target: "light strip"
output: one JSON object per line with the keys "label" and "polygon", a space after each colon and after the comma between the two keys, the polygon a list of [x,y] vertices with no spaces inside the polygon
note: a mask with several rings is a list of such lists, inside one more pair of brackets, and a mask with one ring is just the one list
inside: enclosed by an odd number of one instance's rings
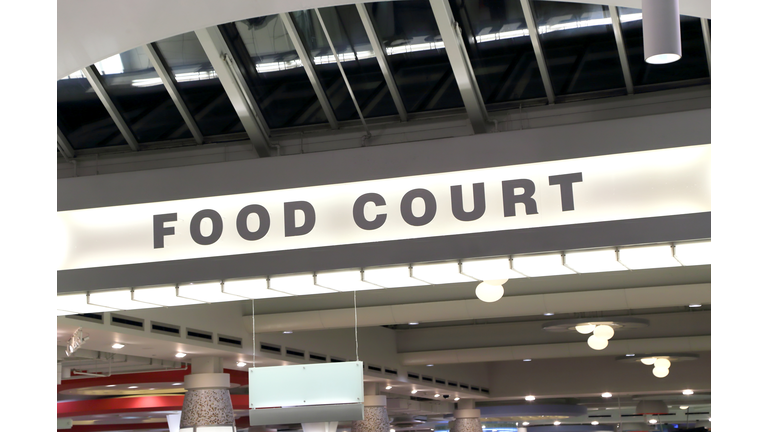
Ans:
{"label": "light strip", "polygon": [[131,290],[129,289],[99,292],[90,292],[89,301],[90,304],[113,308],[121,310],[130,310],[160,307],[162,306],[133,300]]}
{"label": "light strip", "polygon": [[468,282],[477,282],[477,280],[460,272],[460,266],[458,262],[447,262],[445,263],[413,264],[411,272],[411,276],[416,279],[435,285],[440,284]]}
{"label": "light strip", "polygon": [[290,294],[270,289],[268,288],[267,278],[255,278],[251,279],[231,280],[225,281],[223,291],[224,293],[247,298],[250,299],[261,299],[293,296]]}
{"label": "light strip", "polygon": [[212,283],[190,284],[179,285],[178,290],[178,295],[179,297],[211,303],[233,301],[243,300],[245,297],[223,292],[224,282],[210,282]]}
{"label": "light strip", "polygon": [[272,276],[268,280],[269,288],[278,291],[294,295],[303,295],[320,294],[338,292],[335,290],[316,285],[315,283],[313,274],[302,274],[300,275]]}
{"label": "light strip", "polygon": [[507,279],[523,278],[525,276],[513,270],[510,258],[506,257],[499,258],[477,259],[462,261],[461,266],[461,273],[468,276],[481,281]]}
{"label": "light strip", "polygon": [[619,250],[619,261],[631,270],[671,267],[681,266],[680,262],[674,258],[672,245],[654,245],[634,247],[623,248]]}
{"label": "light strip", "polygon": [[204,302],[196,300],[184,298],[177,295],[177,286],[166,286],[164,287],[159,287],[135,289],[133,293],[133,300],[139,301],[162,306],[179,306],[197,304],[205,303]]}
{"label": "light strip", "polygon": [[343,270],[341,271],[325,272],[316,274],[316,284],[320,286],[339,291],[357,291],[364,290],[381,289],[381,286],[363,280],[363,272],[360,270]]}
{"label": "light strip", "polygon": [[556,275],[575,274],[575,271],[563,265],[563,256],[559,253],[549,254],[527,256],[521,256],[513,257],[512,264],[513,269],[518,272],[529,277],[550,276]]}
{"label": "light strip", "polygon": [[363,276],[363,280],[367,282],[372,283],[385,288],[392,288],[418,286],[428,285],[429,283],[410,277],[410,270],[408,266],[391,266],[393,267],[373,268],[368,268],[364,270]]}

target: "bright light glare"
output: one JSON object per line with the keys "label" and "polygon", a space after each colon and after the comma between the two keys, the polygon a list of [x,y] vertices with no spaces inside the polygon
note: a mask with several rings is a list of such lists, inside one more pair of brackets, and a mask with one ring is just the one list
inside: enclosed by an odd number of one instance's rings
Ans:
{"label": "bright light glare", "polygon": [[556,426],[560,425],[562,423],[559,421],[555,421],[553,424]]}
{"label": "bright light glare", "polygon": [[685,410],[689,408],[689,406],[680,406],[679,408],[683,410]]}
{"label": "bright light glare", "polygon": [[389,390],[393,388],[391,385],[389,385],[384,388],[387,390]]}
{"label": "bright light glare", "polygon": [[176,354],[175,357],[180,358],[182,358],[186,356],[188,354],[184,353],[179,352],[179,353]]}
{"label": "bright light glare", "polygon": [[245,362],[238,362],[237,365],[238,367],[242,367],[246,366],[247,363]]}
{"label": "bright light glare", "polygon": [[685,390],[683,390],[682,394],[685,395],[692,395],[694,394],[693,390],[687,389]]}
{"label": "bright light glare", "polygon": [[604,249],[602,250],[567,252],[565,255],[565,264],[572,269],[579,273],[605,272],[612,271],[622,271],[628,269],[618,261],[616,253],[614,249]]}
{"label": "bright light glare", "polygon": [[126,345],[118,343],[114,343],[112,346],[113,349],[120,349],[124,347]]}
{"label": "bright light glare", "polygon": [[95,64],[96,67],[102,75],[116,74],[120,74],[124,73],[124,69],[123,64],[121,60],[121,56],[118,54],[113,56],[96,63]]}
{"label": "bright light glare", "polygon": [[375,289],[379,289],[382,288],[369,282],[363,281],[361,270],[343,270],[339,271],[320,273],[316,274],[316,284],[328,288],[338,291],[355,291]]}
{"label": "bright light glare", "polygon": [[531,395],[529,395],[525,397],[525,400],[528,401],[534,401],[536,399],[535,396]]}
{"label": "bright light glare", "polygon": [[160,307],[159,305],[155,305],[133,300],[129,289],[90,293],[89,300],[91,304],[115,308],[121,310],[130,310],[152,308]]}
{"label": "bright light glare", "polygon": [[269,288],[289,294],[296,295],[305,295],[329,293],[337,292],[338,291],[315,285],[314,280],[314,276],[311,274],[302,274],[300,275],[278,276],[271,277],[269,280]]}
{"label": "bright light glare", "polygon": [[675,257],[683,266],[704,265],[711,264],[711,241],[704,241],[700,242],[681,243],[675,245]]}
{"label": "bright light glare", "polygon": [[526,421],[525,421],[523,422],[522,423],[523,426],[528,426],[530,423]]}
{"label": "bright light glare", "polygon": [[200,304],[204,302],[196,300],[176,296],[176,286],[165,286],[167,287],[162,287],[135,289],[133,293],[133,299],[136,300],[156,305],[167,306],[177,306],[197,304]]}
{"label": "bright light glare", "polygon": [[511,263],[509,257],[499,257],[501,258],[480,259],[463,261],[461,265],[461,272],[465,275],[469,276],[475,279],[483,281],[501,279],[508,279],[523,278],[525,276],[511,269]]}
{"label": "bright light glare", "polygon": [[57,310],[68,311],[72,311],[79,314],[90,313],[107,312],[117,310],[114,308],[105,307],[96,305],[88,304],[86,294],[71,294],[67,295],[58,295],[56,299],[56,306]]}
{"label": "bright light glare", "polygon": [[575,326],[575,329],[578,333],[583,334],[588,334],[593,332],[596,326],[593,324],[581,324]]}
{"label": "bright light glare", "polygon": [[666,377],[669,373],[669,369],[667,368],[654,367],[653,371],[652,371],[654,376],[658,378],[662,378]]}
{"label": "bright light glare", "polygon": [[657,422],[657,420],[655,419],[650,419],[649,422],[651,424],[656,424]]}
{"label": "bright light glare", "polygon": [[682,265],[673,257],[671,245],[652,245],[650,246],[631,247],[619,249],[619,260],[630,269],[634,270],[641,269],[674,267]]}
{"label": "bright light glare", "polygon": [[512,263],[513,269],[529,277],[548,276],[557,275],[574,274],[574,271],[564,266],[561,254],[558,253],[554,254],[549,254],[530,256],[525,256],[513,257]]}
{"label": "bright light glare", "polygon": [[592,421],[591,424],[594,425],[599,425],[599,422],[597,421]]}
{"label": "bright light glare", "polygon": [[363,275],[363,280],[385,288],[391,288],[429,285],[426,282],[410,277],[410,271],[408,266],[394,266],[392,267],[365,269]]}
{"label": "bright light glare", "polygon": [[431,284],[441,284],[467,282],[477,282],[475,279],[460,273],[459,262],[447,262],[445,263],[415,264],[412,268],[412,277]]}
{"label": "bright light glare", "polygon": [[603,399],[604,398],[608,398],[612,397],[612,394],[610,392],[606,392],[602,394]]}
{"label": "bright light glare", "polygon": [[243,300],[243,297],[237,296],[222,292],[222,286],[221,282],[213,282],[209,283],[204,283],[179,285],[179,296],[209,303],[235,301]]}
{"label": "bright light glare", "polygon": [[416,394],[418,391],[414,389],[414,390],[411,391],[411,394]]}
{"label": "bright light glare", "polygon": [[225,281],[224,290],[225,293],[252,299],[257,299],[283,297],[290,296],[290,294],[285,293],[269,289],[266,278],[256,278],[254,279],[232,280]]}

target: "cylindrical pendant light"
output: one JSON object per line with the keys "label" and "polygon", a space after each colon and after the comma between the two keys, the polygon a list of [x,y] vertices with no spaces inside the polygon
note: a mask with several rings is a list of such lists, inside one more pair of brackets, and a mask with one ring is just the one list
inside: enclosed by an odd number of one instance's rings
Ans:
{"label": "cylindrical pendant light", "polygon": [[650,64],[665,64],[679,60],[682,56],[679,8],[678,0],[642,0],[642,21],[645,61]]}

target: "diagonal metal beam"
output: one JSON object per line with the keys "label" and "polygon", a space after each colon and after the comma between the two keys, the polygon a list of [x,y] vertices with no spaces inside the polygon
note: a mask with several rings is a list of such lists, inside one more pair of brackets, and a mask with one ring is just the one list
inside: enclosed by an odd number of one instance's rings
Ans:
{"label": "diagonal metal beam", "polygon": [[68,140],[61,130],[61,129],[57,127],[57,145],[59,150],[62,154],[68,158],[75,158],[75,152]]}
{"label": "diagonal metal beam", "polygon": [[175,77],[170,73],[170,69],[164,60],[160,55],[154,43],[151,43],[143,46],[145,52],[149,58],[151,63],[166,89],[198,145],[203,143],[203,136],[199,129],[195,120],[181,96],[176,84]]}
{"label": "diagonal metal beam", "polygon": [[269,130],[238,66],[234,63],[234,59],[219,28],[215,26],[194,31],[202,46],[243,126],[255,150],[260,157],[266,157],[270,156]]}
{"label": "diagonal metal beam", "polygon": [[630,71],[626,49],[621,28],[617,6],[608,5],[609,9],[619,55],[627,92],[629,95],[634,94],[634,88]]}
{"label": "diagonal metal beam", "polygon": [[328,99],[324,91],[318,76],[314,68],[313,60],[308,53],[303,43],[292,19],[288,13],[280,13],[279,15],[298,55],[305,71],[315,92],[321,106],[332,129],[338,129],[338,122]]}
{"label": "diagonal metal beam", "polygon": [[706,54],[707,58],[709,73],[711,77],[711,35],[709,26],[707,18],[701,18],[701,22],[703,35]]}
{"label": "diagonal metal beam", "polygon": [[81,70],[91,85],[94,91],[103,104],[110,116],[117,126],[120,132],[132,150],[139,151],[139,145],[134,135],[109,95],[106,91],[100,74],[93,64]]}
{"label": "diagonal metal beam", "polygon": [[458,85],[473,130],[475,134],[487,132],[487,112],[461,35],[461,29],[455,21],[448,0],[430,0],[431,8],[436,20],[454,76]]}
{"label": "diagonal metal beam", "polygon": [[381,44],[365,5],[357,2],[356,7],[359,14],[366,33],[371,44],[373,51],[381,70],[390,93],[393,99],[402,122],[406,122],[408,118],[408,114],[393,76],[386,58],[386,52]]}
{"label": "diagonal metal beam", "polygon": [[538,27],[535,20],[530,0],[520,0],[522,8],[524,13],[526,24],[537,61],[545,90],[549,104],[555,104],[555,96],[545,59],[538,31]]}

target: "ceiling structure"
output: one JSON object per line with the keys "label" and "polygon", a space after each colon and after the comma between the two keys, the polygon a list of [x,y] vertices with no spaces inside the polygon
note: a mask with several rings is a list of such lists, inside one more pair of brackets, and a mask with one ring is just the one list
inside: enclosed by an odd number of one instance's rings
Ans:
{"label": "ceiling structure", "polygon": [[[641,12],[638,4],[540,1],[412,0],[362,4],[316,3],[317,9],[300,10],[272,1],[258,17],[236,5],[207,18],[196,13],[198,22],[228,17],[204,28],[161,26],[151,40],[121,39],[134,47],[112,57],[103,46],[72,45],[68,56],[60,52],[58,90],[58,177],[64,181],[114,173],[143,174],[155,169],[261,158],[287,163],[304,153],[345,152],[362,147],[407,145],[412,142],[707,110],[710,105],[710,19],[701,10],[681,17],[683,59],[670,65],[647,65],[642,58]],[[695,265],[510,279],[500,302],[485,304],[475,298],[476,281],[337,293],[59,316],[57,330],[61,383],[58,388],[58,417],[73,419],[75,431],[166,431],[165,414],[180,411],[183,390],[177,385],[189,371],[188,358],[220,356],[232,378],[231,392],[240,430],[247,430],[247,367],[355,360],[357,343],[367,382],[379,382],[379,392],[387,396],[392,428],[398,432],[448,429],[456,397],[475,400],[482,413],[485,430],[505,430],[529,421],[532,430],[547,432],[554,421],[599,430],[617,430],[617,424],[645,423],[653,416],[636,414],[641,400],[663,400],[669,408],[658,424],[708,427],[711,414],[711,331],[710,264]],[[589,349],[583,334],[546,330],[576,320],[648,323],[619,329],[604,352]],[[669,376],[659,379],[629,355],[673,357]],[[72,357],[64,354],[64,344],[80,326],[89,339]],[[110,57],[91,65],[77,62],[101,52]],[[73,10],[60,7],[59,21],[68,20]],[[356,309],[362,320],[358,329],[350,318]],[[296,430],[298,425],[273,425],[276,430]],[[86,38],[81,31],[70,30],[73,39]],[[694,5],[681,1],[681,14]]]}

